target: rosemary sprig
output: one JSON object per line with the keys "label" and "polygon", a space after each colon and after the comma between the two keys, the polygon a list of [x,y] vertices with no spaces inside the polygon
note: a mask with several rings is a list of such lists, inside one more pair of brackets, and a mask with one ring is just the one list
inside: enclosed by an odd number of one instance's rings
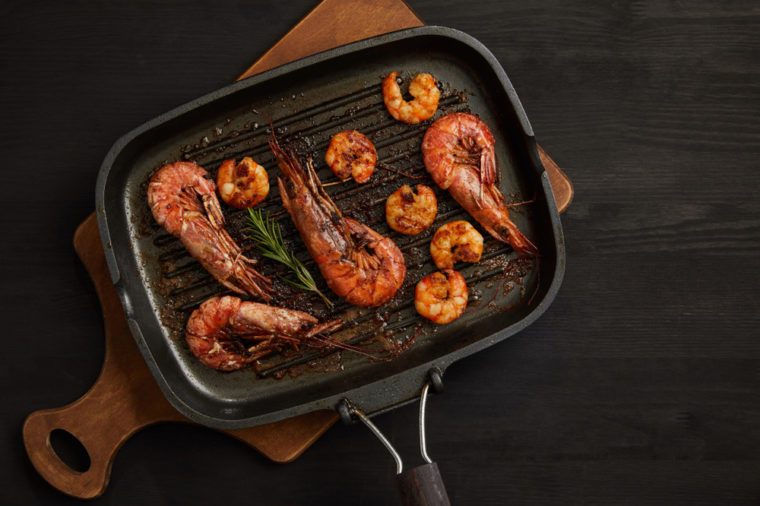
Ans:
{"label": "rosemary sprig", "polygon": [[262,256],[285,265],[293,272],[295,279],[283,278],[285,282],[298,289],[313,292],[320,296],[328,307],[332,307],[333,303],[318,289],[315,281],[311,274],[301,261],[297,259],[294,253],[286,248],[282,237],[282,233],[279,223],[271,218],[259,209],[255,210],[249,207],[248,228],[249,236],[255,243],[256,247]]}

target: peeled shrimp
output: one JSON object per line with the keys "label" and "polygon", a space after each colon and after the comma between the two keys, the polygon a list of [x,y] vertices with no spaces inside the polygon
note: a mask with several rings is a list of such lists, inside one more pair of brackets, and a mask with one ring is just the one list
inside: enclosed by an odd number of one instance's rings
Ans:
{"label": "peeled shrimp", "polygon": [[466,308],[468,299],[468,289],[464,277],[458,272],[454,270],[445,270],[441,272],[433,272],[418,282],[415,288],[415,308],[421,316],[438,324],[448,324],[461,316]]}
{"label": "peeled shrimp", "polygon": [[226,204],[239,209],[250,208],[263,201],[269,193],[270,188],[268,175],[264,167],[256,163],[251,157],[244,157],[237,165],[233,159],[222,162],[217,175],[217,184],[221,198]]}
{"label": "peeled shrimp", "polygon": [[275,351],[285,347],[297,348],[301,344],[309,344],[313,339],[320,348],[331,341],[316,338],[319,334],[332,332],[342,325],[339,319],[321,323],[313,316],[304,312],[247,301],[231,296],[211,297],[201,304],[191,315],[186,326],[185,337],[191,351],[204,365],[222,371],[232,371],[237,370]]}
{"label": "peeled shrimp", "polygon": [[393,230],[406,235],[415,235],[421,233],[432,225],[437,214],[437,200],[434,192],[429,186],[418,184],[414,189],[405,184],[389,196],[386,202],[386,219],[388,224]]}
{"label": "peeled shrimp", "polygon": [[436,266],[440,269],[452,269],[456,262],[476,263],[480,260],[483,250],[483,237],[469,222],[462,220],[457,220],[445,224],[438,228],[435,233],[430,245],[430,252]]}
{"label": "peeled shrimp", "polygon": [[411,101],[405,101],[398,80],[398,72],[393,71],[383,80],[382,87],[383,98],[386,108],[393,118],[408,124],[416,124],[429,119],[436,113],[440,97],[440,93],[435,77],[427,73],[421,73],[416,75],[409,84],[409,94],[415,98]]}
{"label": "peeled shrimp", "polygon": [[363,134],[355,130],[350,130],[337,133],[332,137],[325,155],[325,160],[335,176],[344,181],[352,177],[358,183],[364,183],[368,181],[374,172],[377,162],[377,152],[372,142]]}
{"label": "peeled shrimp", "polygon": [[246,294],[266,300],[271,298],[271,280],[254,269],[256,261],[246,257],[224,227],[224,218],[216,196],[214,182],[209,179],[207,171],[193,162],[175,162],[163,166],[151,178],[147,191],[148,201],[155,219],[169,233],[179,238],[190,254],[222,285],[239,294]]}

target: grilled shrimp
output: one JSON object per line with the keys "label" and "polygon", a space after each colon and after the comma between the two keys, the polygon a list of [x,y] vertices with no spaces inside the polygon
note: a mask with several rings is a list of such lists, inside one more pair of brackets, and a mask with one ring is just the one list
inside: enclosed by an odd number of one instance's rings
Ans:
{"label": "grilled shrimp", "polygon": [[437,214],[437,201],[434,191],[426,185],[418,184],[413,190],[410,186],[405,184],[389,196],[386,202],[386,219],[388,224],[393,230],[406,235],[415,235],[421,233],[432,225]]}
{"label": "grilled shrimp", "polygon": [[415,308],[421,316],[438,324],[448,324],[461,316],[466,308],[468,299],[468,289],[464,277],[458,272],[454,270],[445,270],[441,272],[434,272],[428,275],[418,282],[415,288]]}
{"label": "grilled shrimp", "polygon": [[487,125],[474,115],[463,113],[452,113],[437,120],[428,128],[423,139],[422,148],[425,167],[440,188],[448,191],[460,205],[496,239],[509,244],[519,253],[533,255],[538,254],[538,249],[517,227],[509,217],[508,207],[502,194],[496,184],[497,173],[494,147],[495,141]]}
{"label": "grilled shrimp", "polygon": [[[187,323],[185,336],[191,352],[206,366],[222,371],[232,371],[242,368],[258,359],[284,347],[289,346],[296,348],[301,344],[308,344],[320,334],[335,331],[342,323],[338,320],[321,323],[313,316],[304,312],[241,300],[235,296],[211,297],[201,304],[191,315]],[[322,339],[315,342],[320,348],[326,341]]]}
{"label": "grilled shrimp", "polygon": [[435,233],[430,245],[430,253],[436,266],[440,269],[452,269],[456,262],[476,263],[480,260],[483,250],[483,237],[468,221],[458,220],[443,224]]}
{"label": "grilled shrimp", "polygon": [[193,162],[175,162],[163,166],[151,178],[148,188],[148,201],[155,219],[167,232],[179,238],[191,255],[222,285],[239,294],[246,294],[270,301],[271,280],[254,270],[255,261],[244,256],[240,248],[224,228],[224,218],[216,196],[214,182],[207,178],[208,172]]}
{"label": "grilled shrimp", "polygon": [[250,208],[263,201],[269,193],[270,188],[268,175],[264,167],[256,163],[251,157],[244,157],[237,165],[234,159],[224,161],[219,168],[217,176],[217,184],[221,198],[226,204],[239,209]]}
{"label": "grilled shrimp", "polygon": [[421,73],[416,75],[409,84],[409,94],[415,98],[411,101],[405,101],[398,80],[398,72],[393,71],[383,80],[382,87],[383,98],[386,108],[393,118],[408,124],[417,124],[431,118],[437,110],[440,94],[435,77],[427,73]]}
{"label": "grilled shrimp", "polygon": [[335,134],[331,139],[325,155],[325,160],[335,176],[344,181],[352,177],[358,183],[364,183],[368,181],[374,172],[377,162],[377,152],[372,142],[363,134],[355,130],[347,130]]}
{"label": "grilled shrimp", "polygon": [[314,170],[312,162],[309,158],[304,169],[295,153],[282,149],[273,133],[270,139],[270,146],[278,161],[282,174],[278,182],[282,200],[310,254],[317,265],[331,290],[351,304],[366,307],[379,306],[389,301],[402,285],[406,272],[403,254],[392,240],[379,234],[366,225],[350,218],[345,217],[324,190]]}

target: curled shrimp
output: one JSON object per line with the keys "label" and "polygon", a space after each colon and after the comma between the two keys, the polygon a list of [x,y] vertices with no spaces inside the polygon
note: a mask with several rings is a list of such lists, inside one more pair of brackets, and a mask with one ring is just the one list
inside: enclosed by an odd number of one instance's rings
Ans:
{"label": "curled shrimp", "polygon": [[452,269],[456,262],[476,263],[480,260],[483,250],[483,237],[468,221],[458,220],[444,224],[436,230],[430,245],[431,256],[436,266],[440,269]]}
{"label": "curled shrimp", "polygon": [[309,313],[253,302],[245,301],[233,296],[211,297],[202,303],[191,315],[187,323],[185,337],[191,351],[204,365],[222,371],[232,371],[240,369],[273,352],[288,347],[297,349],[300,344],[309,344],[316,339],[316,344],[319,348],[327,341],[316,338],[320,334],[332,332],[342,325],[340,319],[321,323]]}
{"label": "curled shrimp", "polygon": [[221,198],[226,204],[239,209],[250,208],[263,201],[269,193],[270,188],[268,175],[264,167],[256,163],[251,157],[244,157],[237,165],[234,159],[226,160],[220,166],[217,175],[217,184]]}
{"label": "curled shrimp", "polygon": [[270,146],[278,161],[282,174],[278,181],[282,201],[307,248],[331,290],[351,304],[366,307],[379,306],[389,301],[402,285],[406,272],[403,254],[392,240],[381,235],[366,225],[350,218],[345,217],[324,190],[309,158],[304,169],[298,157],[293,152],[282,149],[273,133],[270,139]]}
{"label": "curled shrimp", "polygon": [[398,72],[393,71],[384,78],[382,85],[382,90],[385,106],[393,118],[408,124],[416,124],[429,119],[436,113],[440,97],[440,93],[435,77],[427,73],[421,73],[416,75],[409,84],[409,94],[415,98],[411,101],[405,101],[398,80]]}
{"label": "curled shrimp", "polygon": [[406,183],[390,195],[386,201],[386,219],[388,224],[393,230],[406,235],[415,235],[421,233],[432,225],[437,214],[437,201],[434,191],[426,185],[419,184],[413,189]]}
{"label": "curled shrimp", "polygon": [[377,162],[377,152],[372,142],[363,134],[355,130],[346,130],[333,135],[325,155],[325,160],[331,170],[340,180],[345,181],[352,177],[358,183],[364,183],[368,181],[374,172]]}
{"label": "curled shrimp", "polygon": [[207,171],[193,162],[175,162],[163,166],[151,178],[147,191],[149,204],[155,219],[167,232],[179,238],[190,254],[222,285],[239,294],[246,294],[266,300],[271,298],[271,280],[253,269],[256,261],[246,257],[224,227],[224,218],[216,196],[214,182],[209,179]]}
{"label": "curled shrimp", "polygon": [[458,271],[448,269],[441,272],[434,272],[426,276],[418,282],[415,288],[415,307],[418,313],[425,318],[437,324],[447,324],[459,318],[466,308],[468,300],[468,289],[464,278]]}
{"label": "curled shrimp", "polygon": [[518,228],[510,219],[508,207],[502,194],[496,184],[497,176],[494,145],[495,140],[487,125],[475,115],[464,113],[452,113],[437,119],[427,130],[423,139],[422,148],[425,167],[439,187],[448,191],[457,202],[497,240],[510,244],[516,252],[535,256],[539,250]]}

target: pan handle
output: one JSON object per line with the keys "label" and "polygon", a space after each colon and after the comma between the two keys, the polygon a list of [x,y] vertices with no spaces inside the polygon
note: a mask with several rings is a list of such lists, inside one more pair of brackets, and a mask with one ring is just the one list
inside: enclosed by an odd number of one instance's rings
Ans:
{"label": "pan handle", "polygon": [[442,383],[441,374],[436,368],[429,372],[429,379],[423,386],[420,397],[419,427],[420,435],[420,452],[426,463],[410,469],[404,470],[401,457],[389,441],[362,410],[347,399],[342,400],[339,409],[342,415],[347,414],[351,417],[355,416],[373,432],[389,451],[394,459],[396,464],[397,481],[403,505],[408,506],[451,506],[440,471],[436,463],[431,460],[427,452],[425,425],[425,418],[428,393],[432,385],[436,392],[442,391]]}
{"label": "pan handle", "polygon": [[397,477],[399,489],[404,506],[449,506],[450,504],[442,478],[438,467],[435,462],[430,462],[405,471]]}

